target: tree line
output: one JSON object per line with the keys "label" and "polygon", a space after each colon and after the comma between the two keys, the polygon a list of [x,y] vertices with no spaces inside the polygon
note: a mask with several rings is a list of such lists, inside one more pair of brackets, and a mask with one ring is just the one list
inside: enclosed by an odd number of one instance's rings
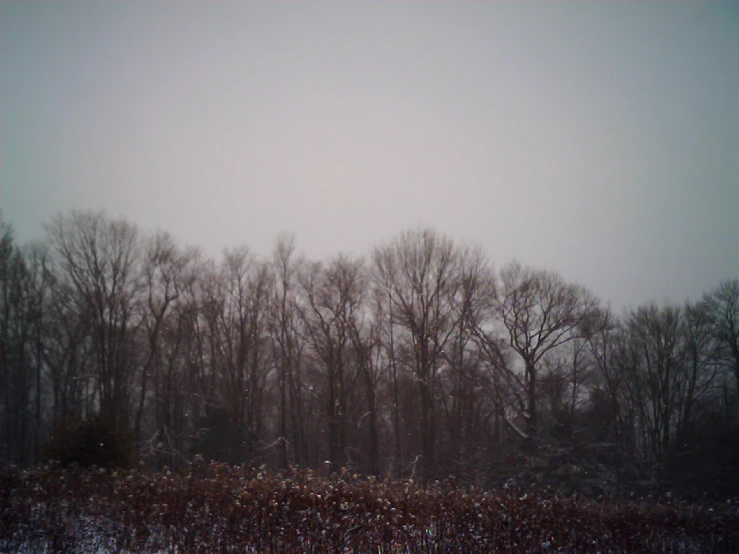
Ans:
{"label": "tree line", "polygon": [[704,489],[736,489],[739,464],[739,281],[727,279],[698,300],[680,304],[647,304],[617,315],[584,286],[568,282],[555,272],[511,262],[497,269],[480,248],[456,242],[432,229],[407,230],[362,257],[340,255],[319,262],[300,256],[293,237],[281,234],[270,257],[258,257],[245,246],[225,251],[217,263],[196,248],[184,247],[166,232],[145,233],[128,221],[99,212],[71,211],[46,224],[44,241],[18,246],[9,227],[3,227],[1,244],[0,394],[0,455],[3,462],[27,465],[43,462],[49,445],[71,426],[95,419],[130,437],[137,457],[155,467],[180,467],[200,458],[281,468],[300,466],[330,472],[346,467],[360,473],[433,479],[451,476],[477,483],[494,483],[513,478],[565,483],[573,480],[609,488],[638,483],[688,483]]}

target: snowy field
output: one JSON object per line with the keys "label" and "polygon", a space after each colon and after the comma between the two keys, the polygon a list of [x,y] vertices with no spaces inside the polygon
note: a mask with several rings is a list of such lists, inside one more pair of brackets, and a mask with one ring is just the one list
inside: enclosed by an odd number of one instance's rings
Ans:
{"label": "snowy field", "polygon": [[205,476],[127,472],[111,472],[52,468],[28,471],[3,471],[0,487],[0,552],[47,553],[65,552],[104,553],[122,552],[153,553],[219,552],[374,552],[378,553],[433,552],[609,552],[739,552],[739,512],[732,503],[701,505],[672,501],[659,502],[602,500],[598,502],[559,496],[549,491],[523,491],[516,489],[489,491],[437,482],[424,488],[410,481],[386,482],[342,474],[326,481],[305,470],[275,475],[262,471],[213,464]]}

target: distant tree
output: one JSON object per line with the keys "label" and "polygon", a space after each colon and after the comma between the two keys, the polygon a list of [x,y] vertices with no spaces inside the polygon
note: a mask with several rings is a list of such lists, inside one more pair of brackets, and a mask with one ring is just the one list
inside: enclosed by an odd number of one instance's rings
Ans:
{"label": "distant tree", "polygon": [[383,277],[375,274],[370,265],[370,280],[373,285],[371,289],[372,299],[372,310],[377,340],[377,356],[376,363],[380,372],[386,377],[378,385],[386,389],[385,393],[386,401],[390,406],[385,406],[391,422],[393,441],[392,455],[387,455],[388,465],[387,470],[391,474],[402,469],[405,461],[404,456],[404,446],[408,446],[408,441],[403,440],[403,424],[401,415],[400,396],[400,384],[403,367],[400,362],[399,350],[397,347],[396,334],[392,296],[385,284],[376,280]]}
{"label": "distant tree", "polygon": [[739,394],[739,279],[725,280],[713,291],[704,297],[707,311],[713,325],[713,336],[716,341],[718,361],[726,370],[734,375],[737,392]]}
{"label": "distant tree", "polygon": [[[719,476],[739,475],[739,279],[724,280],[714,291],[704,296],[704,301],[712,329],[711,333],[715,350],[715,361],[722,372],[716,379],[716,386],[711,397],[706,416],[707,423],[703,436],[710,436],[714,438],[714,447],[721,466]],[[734,478],[733,490],[739,492],[739,479]],[[719,483],[727,480],[720,479]]]}
{"label": "distant tree", "polygon": [[79,421],[96,410],[93,375],[93,354],[91,344],[89,326],[89,315],[82,304],[77,301],[77,293],[73,284],[65,280],[58,267],[53,267],[54,282],[51,290],[44,333],[45,337],[43,353],[51,394],[51,408],[53,427],[69,420]]}
{"label": "distant tree", "polygon": [[692,424],[696,414],[696,404],[709,394],[716,381],[719,368],[716,358],[716,343],[713,335],[714,329],[711,319],[709,305],[705,302],[692,303],[686,302],[682,311],[682,337],[685,367],[678,399],[680,412],[676,434],[678,441],[685,435],[687,428]]}
{"label": "distant tree", "polygon": [[[185,301],[184,291],[196,279],[195,266],[197,251],[192,249],[182,250],[168,233],[157,232],[143,240],[143,259],[141,267],[142,298],[139,303],[141,323],[140,329],[142,350],[139,386],[134,431],[137,442],[148,455],[156,451],[159,460],[173,467],[182,462],[185,446],[184,432],[189,426],[188,415],[192,404],[189,399],[190,386],[185,363],[184,329],[188,322],[183,316]],[[144,416],[148,412],[151,424],[147,439],[143,445]]]}
{"label": "distant tree", "polygon": [[138,360],[136,337],[138,324],[137,309],[141,291],[138,266],[141,260],[139,233],[135,226],[122,219],[113,220],[101,212],[72,211],[58,216],[46,227],[49,244],[57,259],[58,277],[71,293],[68,297],[77,313],[86,324],[86,337],[90,344],[94,362],[95,374],[94,391],[101,418],[118,422],[123,428],[127,427],[132,406],[131,393]]}
{"label": "distant tree", "polygon": [[683,309],[676,306],[665,306],[661,308],[653,305],[643,306],[632,312],[626,322],[627,354],[622,360],[628,373],[628,383],[631,400],[638,411],[639,429],[645,456],[648,461],[662,462],[676,439],[690,423],[695,403],[711,384],[715,376],[715,367],[710,358],[710,330],[704,307],[688,305]]}
{"label": "distant tree", "polygon": [[199,412],[204,412],[206,405],[219,405],[218,392],[222,339],[220,331],[222,314],[224,309],[225,295],[222,279],[212,260],[198,256],[193,260],[192,269],[193,279],[187,279],[182,287],[180,300],[177,305],[178,326],[182,335],[182,344],[186,378],[180,385],[190,387],[189,392],[195,400]]}
{"label": "distant tree", "polygon": [[269,296],[272,290],[273,278],[266,263],[259,262],[245,246],[237,249],[226,251],[221,269],[221,276],[225,293],[219,331],[223,337],[221,351],[222,399],[231,414],[234,425],[240,427],[249,446],[245,454],[252,457],[254,442],[261,433],[262,419],[261,408],[267,374],[263,361],[269,313]]}
{"label": "distant tree", "polygon": [[385,374],[382,360],[383,350],[381,333],[382,325],[382,318],[375,309],[370,308],[370,285],[366,270],[362,263],[357,262],[347,275],[358,296],[357,304],[361,309],[353,309],[343,314],[351,339],[353,355],[364,391],[363,412],[356,424],[357,429],[363,428],[365,417],[368,438],[366,466],[367,473],[374,475],[380,472],[380,421],[384,410],[379,397],[379,384]]}
{"label": "distant tree", "polygon": [[488,454],[485,450],[489,418],[497,413],[495,406],[491,409],[489,399],[484,391],[487,374],[483,367],[483,361],[476,339],[476,330],[489,323],[494,315],[491,311],[496,292],[494,271],[483,252],[476,247],[459,247],[458,286],[455,300],[456,322],[446,346],[442,352],[443,364],[440,382],[440,398],[444,413],[447,432],[445,454],[447,470],[457,475],[479,475],[485,458]]}
{"label": "distant tree", "polygon": [[[522,366],[520,371],[517,364],[497,364],[498,370],[502,372],[504,381],[512,392],[514,400],[509,406],[525,423],[525,429],[517,429],[530,448],[534,448],[539,427],[538,422],[539,411],[538,400],[540,395],[539,379],[545,357],[561,346],[583,336],[583,324],[590,321],[598,306],[598,300],[584,287],[566,282],[556,273],[524,267],[514,262],[503,268],[500,273],[500,286],[498,290],[497,315],[503,327],[506,347],[516,354]],[[502,362],[504,358],[500,353],[499,331],[480,328],[478,333],[491,358],[496,358]]]}
{"label": "distant tree", "polygon": [[[166,317],[172,306],[180,298],[180,291],[186,278],[185,269],[192,256],[181,253],[174,240],[168,233],[158,232],[144,241],[141,277],[144,297],[140,303],[143,332],[146,337],[146,353],[141,370],[141,377],[134,429],[134,435],[138,443],[141,438],[141,424],[149,381],[153,375],[156,385],[161,358],[162,334],[164,330]],[[156,399],[157,408],[161,405],[160,399]]]}
{"label": "distant tree", "polygon": [[421,447],[421,475],[428,478],[436,472],[435,452],[437,427],[437,397],[440,392],[438,374],[443,362],[443,352],[461,316],[457,301],[461,285],[460,272],[460,253],[451,240],[429,229],[405,232],[389,244],[376,249],[373,254],[373,268],[376,284],[382,292],[378,297],[383,300],[387,297],[387,309],[391,311],[393,323],[401,328],[407,336],[411,355],[411,364],[420,406],[419,420]]}
{"label": "distant tree", "polygon": [[51,279],[48,251],[38,244],[20,248],[15,245],[10,227],[2,226],[0,240],[0,380],[3,389],[0,406],[2,458],[23,464],[39,460],[40,431],[42,423],[42,378],[44,327],[48,317],[47,308]]}
{"label": "distant tree", "polygon": [[260,261],[252,268],[249,278],[248,315],[249,324],[247,330],[249,348],[245,360],[248,369],[247,388],[247,412],[243,423],[247,434],[254,442],[262,440],[265,426],[265,398],[268,374],[272,364],[269,349],[269,337],[270,299],[274,285],[274,277],[270,270],[268,262]]}
{"label": "distant tree", "polygon": [[349,417],[348,408],[351,381],[349,372],[351,340],[350,313],[359,309],[360,294],[357,289],[356,266],[352,267],[351,262],[340,256],[325,267],[320,263],[305,265],[300,275],[301,295],[296,307],[303,322],[307,339],[325,372],[325,411],[328,428],[328,459],[334,467],[341,467],[346,463],[347,429]]}
{"label": "distant tree", "polygon": [[634,465],[636,454],[634,438],[635,432],[635,408],[629,395],[628,344],[626,335],[620,321],[608,310],[598,312],[599,321],[595,326],[595,331],[587,334],[587,345],[593,365],[593,373],[588,405],[583,410],[588,422],[589,440],[609,450],[611,460],[616,470],[617,485],[621,486],[623,470],[628,466]]}
{"label": "distant tree", "polygon": [[643,305],[617,319],[588,291],[553,272],[512,263],[495,273],[480,249],[463,246],[428,228],[408,231],[373,250],[368,260],[343,256],[310,263],[297,255],[293,236],[281,235],[270,258],[259,258],[245,246],[225,251],[219,263],[181,246],[165,231],[143,236],[134,225],[101,212],[70,211],[46,225],[46,243],[17,245],[8,226],[0,228],[0,460],[28,464],[42,460],[42,443],[68,461],[116,464],[130,461],[128,441],[135,436],[140,456],[160,467],[185,465],[194,453],[234,463],[250,462],[282,467],[351,467],[359,471],[431,477],[453,474],[469,482],[495,482],[509,477],[534,478],[558,482],[561,469],[586,468],[590,475],[579,480],[612,482],[614,469],[618,486],[645,482],[704,490],[739,490],[739,446],[739,281],[727,279],[697,302],[676,306]]}
{"label": "distant tree", "polygon": [[[289,467],[292,456],[295,463],[302,465],[307,461],[308,451],[305,435],[305,420],[303,410],[303,396],[300,366],[304,346],[298,331],[299,319],[295,304],[296,288],[296,281],[302,261],[295,257],[295,237],[288,235],[280,235],[273,255],[272,268],[275,282],[271,305],[271,314],[269,326],[278,387],[279,424],[278,431],[278,439],[280,462],[281,467]],[[288,425],[292,435],[288,438]]]}

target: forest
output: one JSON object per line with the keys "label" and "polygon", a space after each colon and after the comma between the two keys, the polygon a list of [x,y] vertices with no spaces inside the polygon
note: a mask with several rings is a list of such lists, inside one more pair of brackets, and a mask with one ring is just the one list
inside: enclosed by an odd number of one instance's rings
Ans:
{"label": "forest", "polygon": [[210,463],[262,467],[271,472],[310,470],[331,479],[340,472],[429,483],[437,479],[483,487],[543,485],[571,494],[677,493],[691,498],[739,494],[739,280],[729,277],[699,298],[680,304],[648,303],[617,315],[590,290],[547,269],[510,262],[497,266],[481,249],[427,228],[409,229],[362,256],[339,255],[323,261],[301,256],[293,236],[278,236],[271,256],[259,257],[246,246],[227,250],[215,261],[163,231],[145,232],[129,221],[96,211],[69,211],[46,223],[44,240],[18,245],[9,226],[3,226],[0,248],[0,464],[29,467],[50,461],[100,467],[208,468]]}

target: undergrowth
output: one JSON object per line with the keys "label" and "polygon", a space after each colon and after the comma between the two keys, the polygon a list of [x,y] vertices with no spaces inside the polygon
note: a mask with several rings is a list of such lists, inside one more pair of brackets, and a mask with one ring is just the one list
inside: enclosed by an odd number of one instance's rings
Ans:
{"label": "undergrowth", "polygon": [[412,481],[383,481],[344,473],[321,479],[310,471],[295,470],[274,474],[266,470],[211,464],[204,475],[147,472],[136,470],[116,472],[52,466],[31,470],[4,469],[0,474],[0,551],[81,552],[92,548],[120,552],[395,552],[502,552],[633,553],[644,552],[739,552],[739,511],[731,504],[700,505],[669,501],[603,499],[596,501],[558,495],[549,490],[529,491],[513,488],[494,491],[459,487],[449,481],[422,486]]}

